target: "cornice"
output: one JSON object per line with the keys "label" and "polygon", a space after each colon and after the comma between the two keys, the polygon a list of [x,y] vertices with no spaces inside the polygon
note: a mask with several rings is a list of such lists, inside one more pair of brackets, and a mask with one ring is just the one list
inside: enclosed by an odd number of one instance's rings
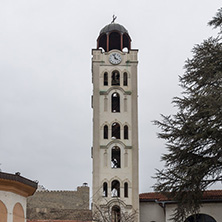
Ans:
{"label": "cornice", "polygon": [[2,191],[6,191],[15,193],[20,195],[26,197],[33,195],[37,189],[38,183],[30,180],[21,176],[20,175],[19,173],[13,174],[6,173],[2,172],[0,172],[0,190]]}
{"label": "cornice", "polygon": [[130,95],[133,93],[130,91],[126,91],[120,87],[118,87],[114,86],[116,87],[111,87],[107,90],[105,91],[101,91],[99,92],[101,96],[102,95],[107,95],[111,92],[110,91],[114,90],[118,90],[123,91],[121,92],[125,95]]}

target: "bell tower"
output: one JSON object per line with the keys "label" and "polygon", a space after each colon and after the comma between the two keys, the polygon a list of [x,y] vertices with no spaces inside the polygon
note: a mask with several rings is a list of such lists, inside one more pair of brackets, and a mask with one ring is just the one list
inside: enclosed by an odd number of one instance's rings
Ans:
{"label": "bell tower", "polygon": [[126,221],[139,222],[138,161],[138,135],[137,88],[137,69],[138,61],[137,59],[138,49],[131,49],[131,39],[128,32],[122,25],[113,22],[102,29],[97,40],[97,48],[92,50],[92,71],[93,93],[92,99],[93,117],[93,146],[92,150],[93,168],[92,208],[94,217],[111,217],[113,222]]}

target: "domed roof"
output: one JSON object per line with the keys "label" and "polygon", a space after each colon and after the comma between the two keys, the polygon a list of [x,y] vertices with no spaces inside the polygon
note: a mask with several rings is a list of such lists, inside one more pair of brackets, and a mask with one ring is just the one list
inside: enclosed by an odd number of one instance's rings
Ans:
{"label": "domed roof", "polygon": [[125,28],[125,27],[117,23],[111,23],[107,25],[100,31],[100,35],[104,33],[108,33],[114,31],[119,31],[121,33],[127,33],[128,35],[128,32]]}

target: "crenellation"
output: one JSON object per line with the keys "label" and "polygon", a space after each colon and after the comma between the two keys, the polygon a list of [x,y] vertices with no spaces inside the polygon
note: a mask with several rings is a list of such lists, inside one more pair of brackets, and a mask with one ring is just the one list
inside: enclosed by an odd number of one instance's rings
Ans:
{"label": "crenellation", "polygon": [[[89,210],[89,187],[87,186],[80,186],[82,187],[77,187],[77,190],[73,191],[57,190],[45,190],[37,191],[33,196],[28,198],[27,201],[27,215],[28,219],[32,220],[35,219],[55,219],[53,215],[54,214],[58,214],[55,212],[65,211],[73,212],[71,214],[75,214],[75,211],[84,210]],[[65,213],[61,213],[64,214],[65,216]]]}

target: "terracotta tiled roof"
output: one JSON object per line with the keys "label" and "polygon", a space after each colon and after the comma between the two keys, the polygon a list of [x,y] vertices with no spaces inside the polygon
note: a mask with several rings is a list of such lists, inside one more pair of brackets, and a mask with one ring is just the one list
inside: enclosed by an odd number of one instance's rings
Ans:
{"label": "terracotta tiled roof", "polygon": [[222,190],[207,190],[209,191],[205,191],[203,195],[203,198],[206,199],[222,199]]}
{"label": "terracotta tiled roof", "polygon": [[168,200],[168,198],[162,194],[160,193],[154,192],[150,192],[152,193],[143,193],[139,195],[140,202],[141,201],[153,201],[157,200],[158,201],[162,201],[160,200],[164,201]]}
{"label": "terracotta tiled roof", "polygon": [[28,218],[27,222],[92,222],[92,220],[88,221],[82,220],[29,220]]}
{"label": "terracotta tiled roof", "polygon": [[[143,193],[139,195],[140,202],[147,201],[171,201],[166,196],[160,193],[154,192],[150,192],[152,193]],[[208,190],[204,192],[203,196],[203,200],[222,200],[222,190]]]}

